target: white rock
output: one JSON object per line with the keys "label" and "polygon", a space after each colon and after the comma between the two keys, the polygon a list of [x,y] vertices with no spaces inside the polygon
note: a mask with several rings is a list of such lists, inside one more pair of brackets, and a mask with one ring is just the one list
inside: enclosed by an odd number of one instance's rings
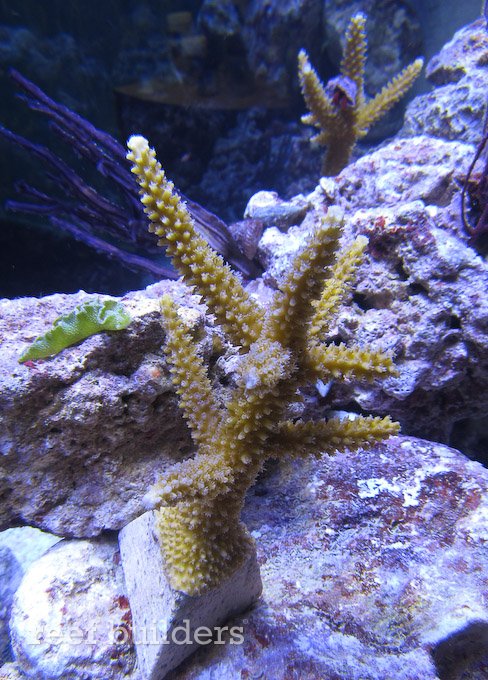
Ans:
{"label": "white rock", "polygon": [[41,557],[48,549],[61,540],[58,536],[41,531],[33,527],[26,526],[8,529],[0,533],[0,548],[5,547],[12,551],[20,565],[23,572],[35,561]]}
{"label": "white rock", "polygon": [[[250,554],[244,564],[220,586],[201,596],[190,596],[171,587],[165,575],[163,558],[155,531],[154,524],[155,512],[148,512],[126,526],[119,534],[120,550],[133,619],[133,634],[142,675],[145,680],[161,680],[201,645],[210,645],[213,637],[222,644],[221,634],[232,632],[226,624],[231,617],[246,610],[258,599],[263,589],[255,553]],[[240,636],[240,628],[234,635]]]}
{"label": "white rock", "polygon": [[301,224],[308,207],[308,202],[301,194],[288,201],[281,199],[275,191],[259,191],[251,197],[247,205],[244,213],[244,217],[259,220],[263,222],[264,226],[277,226],[285,229],[293,225]]}
{"label": "white rock", "polygon": [[129,604],[126,596],[118,547],[116,541],[104,538],[90,541],[80,540],[64,540],[57,544],[30,567],[14,597],[10,626],[13,651],[21,671],[31,678],[74,680],[107,680],[134,677],[135,655],[131,637],[131,624]]}

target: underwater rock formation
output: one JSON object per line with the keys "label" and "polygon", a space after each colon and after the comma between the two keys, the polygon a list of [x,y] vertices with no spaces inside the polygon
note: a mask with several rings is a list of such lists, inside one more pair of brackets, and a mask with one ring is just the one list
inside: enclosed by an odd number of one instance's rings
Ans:
{"label": "underwater rock formation", "polygon": [[177,299],[186,299],[187,318],[200,342],[200,350],[207,359],[212,355],[213,334],[203,334],[203,312],[180,285],[163,281],[141,292],[128,294],[123,302],[133,319],[130,328],[112,335],[96,335],[46,361],[19,365],[18,360],[23,348],[38,335],[46,331],[57,317],[72,310],[75,305],[93,298],[85,293],[0,301],[0,331],[2,335],[2,374],[0,381],[1,460],[0,465],[0,529],[22,524],[31,524],[60,535],[84,537],[98,535],[103,529],[118,529],[142,512],[141,498],[147,490],[147,483],[165,463],[178,461],[189,449],[189,435],[180,418],[168,371],[165,367],[161,346],[164,337],[160,322],[159,297],[170,290]]}
{"label": "underwater rock formation", "polygon": [[[347,403],[361,409],[389,412],[402,423],[403,432],[461,445],[455,432],[469,421],[483,420],[488,413],[487,334],[488,304],[485,293],[488,283],[488,264],[469,243],[460,219],[460,190],[474,150],[471,145],[421,136],[392,142],[348,167],[336,178],[322,178],[320,187],[308,198],[314,207],[300,226],[283,233],[275,228],[265,230],[258,249],[265,269],[264,282],[274,287],[305,238],[315,215],[331,204],[340,206],[347,213],[346,234],[349,239],[358,234],[366,234],[371,242],[366,261],[360,270],[355,303],[344,312],[333,331],[336,340],[345,340],[357,333],[362,342],[379,341],[394,349],[399,376],[390,381],[387,389],[376,390],[367,386],[333,395],[339,386],[332,386],[332,399],[339,409]],[[480,442],[474,455],[485,456]]]}
{"label": "underwater rock formation", "polygon": [[435,87],[431,91],[416,98],[408,105],[405,115],[405,122],[398,136],[414,136],[422,134],[449,140],[477,143],[481,140],[484,114],[486,109],[488,82],[488,35],[484,18],[479,20],[457,31],[449,42],[429,62],[426,67],[426,77]]}
{"label": "underwater rock formation", "polygon": [[[341,454],[329,460],[309,460],[271,467],[249,494],[242,516],[256,541],[264,589],[262,599],[251,611],[233,619],[231,626],[243,627],[244,644],[230,644],[229,630],[221,637],[225,643],[202,649],[170,676],[175,680],[200,680],[208,678],[257,677],[266,668],[266,677],[275,680],[330,678],[347,679],[444,680],[455,667],[460,677],[478,680],[486,675],[488,616],[486,575],[488,564],[486,549],[488,473],[479,463],[473,463],[454,450],[432,442],[396,436],[368,451]],[[64,541],[27,572],[15,604],[12,628],[19,667],[33,674],[42,670],[49,679],[69,670],[72,680],[85,680],[88,667],[92,677],[126,679],[135,653],[124,643],[130,615],[111,540]],[[79,638],[94,615],[102,623],[95,632],[104,632],[106,623],[118,625],[121,644],[112,646],[110,662],[106,641],[101,639],[97,654],[90,656]],[[26,633],[42,621],[53,625],[54,632],[66,636],[70,630],[79,631],[74,645],[31,644]]]}

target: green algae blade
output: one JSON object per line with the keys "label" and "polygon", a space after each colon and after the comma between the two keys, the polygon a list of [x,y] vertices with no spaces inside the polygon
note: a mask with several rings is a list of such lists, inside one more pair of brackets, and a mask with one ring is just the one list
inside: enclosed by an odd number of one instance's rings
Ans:
{"label": "green algae blade", "polygon": [[83,302],[69,313],[60,317],[54,321],[52,328],[43,335],[38,337],[23,353],[19,359],[19,363],[44,358],[58,354],[62,350],[94,334],[105,331],[113,331],[125,329],[131,323],[131,318],[123,306],[117,301],[108,299],[102,302],[99,298]]}

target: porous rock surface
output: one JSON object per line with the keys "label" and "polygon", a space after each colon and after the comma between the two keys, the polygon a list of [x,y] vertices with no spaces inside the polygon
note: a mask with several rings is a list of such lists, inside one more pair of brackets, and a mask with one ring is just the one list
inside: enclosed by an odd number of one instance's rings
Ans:
{"label": "porous rock surface", "polygon": [[435,86],[433,90],[414,99],[407,108],[404,125],[399,134],[408,136],[425,134],[446,139],[479,143],[482,135],[483,122],[486,106],[486,92],[488,85],[488,34],[485,21],[480,19],[460,29],[438,54],[431,59],[426,68],[426,77]]}
{"label": "porous rock surface", "polygon": [[196,342],[205,337],[200,349],[208,357],[211,352],[211,336],[204,336],[202,313],[181,286],[165,282],[126,296],[121,300],[134,319],[125,331],[95,335],[49,359],[21,365],[17,360],[29,342],[46,331],[57,317],[68,312],[90,296],[81,291],[74,295],[57,294],[40,299],[30,298],[0,301],[0,332],[2,339],[2,359],[0,369],[0,528],[28,524],[62,536],[88,537],[98,535],[103,529],[118,529],[143,512],[141,498],[163,469],[189,452],[190,439],[175,397],[162,350],[164,334],[161,326],[158,300],[166,290],[186,305],[186,319],[194,329]]}
{"label": "porous rock surface", "polygon": [[74,680],[111,680],[136,677],[134,648],[131,636],[131,614],[127,599],[117,540],[113,537],[88,540],[64,540],[57,544],[29,568],[15,596],[10,623],[13,650],[17,665],[23,674],[31,678]]}
{"label": "porous rock surface", "polygon": [[263,582],[263,598],[253,611],[231,623],[244,626],[244,643],[200,652],[178,676],[177,680],[208,680],[213,677],[254,677],[263,671],[276,680],[295,677],[305,680],[324,678],[335,680],[394,678],[398,680],[454,680],[482,680],[488,671],[488,609],[486,601],[488,506],[488,473],[479,463],[473,462],[447,446],[412,438],[396,437],[368,452],[347,453],[319,462],[307,461],[276,468],[258,483],[247,502],[243,518],[256,540]]}
{"label": "porous rock surface", "polygon": [[[330,205],[340,206],[345,214],[344,244],[360,233],[370,240],[364,263],[360,268],[351,304],[345,306],[331,332],[330,340],[360,343],[393,351],[399,376],[376,384],[345,384],[340,381],[333,382],[326,404],[392,415],[400,421],[404,432],[462,446],[462,436],[468,424],[483,421],[488,413],[488,265],[464,232],[460,220],[460,187],[472,157],[473,145],[420,136],[397,140],[360,159],[334,178],[322,178],[320,186],[308,199],[313,207],[300,226],[291,228],[286,234],[276,227],[266,229],[257,249],[266,270],[262,280],[267,286],[276,287],[297,251],[302,247],[310,230],[323,216]],[[473,455],[487,456],[481,442],[472,441]]]}
{"label": "porous rock surface", "polygon": [[[395,437],[369,451],[340,454],[333,458],[271,465],[248,496],[243,517],[256,541],[264,594],[252,610],[227,622],[229,629],[218,638],[225,643],[202,648],[171,675],[171,680],[209,680],[213,678],[248,678],[361,680],[483,680],[488,672],[488,589],[485,576],[488,569],[488,473],[480,464],[443,445],[407,437]],[[44,669],[44,680],[82,676],[53,674],[74,669],[73,659],[82,659],[82,652],[56,646],[37,655],[25,639],[38,613],[58,631],[77,624],[84,631],[80,616],[105,625],[129,621],[129,612],[114,605],[114,595],[123,596],[123,585],[114,586],[113,544],[94,539],[87,541],[62,541],[29,570],[16,601],[12,623],[15,649],[20,669]],[[110,664],[102,674],[102,660],[111,658],[102,650],[97,656],[92,677],[125,678],[129,667]],[[132,651],[122,657],[128,665]],[[27,598],[26,592],[35,593],[34,600]]]}

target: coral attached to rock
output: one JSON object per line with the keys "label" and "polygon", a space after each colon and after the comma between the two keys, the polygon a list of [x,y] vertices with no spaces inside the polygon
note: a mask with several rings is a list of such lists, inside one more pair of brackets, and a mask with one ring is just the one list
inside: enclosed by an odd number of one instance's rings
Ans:
{"label": "coral attached to rock", "polygon": [[403,70],[373,98],[367,101],[364,90],[364,75],[366,51],[365,16],[360,13],[352,17],[347,31],[345,49],[341,65],[341,75],[330,80],[325,87],[310,63],[305,51],[301,50],[298,57],[298,72],[302,93],[310,113],[302,117],[302,122],[317,128],[318,132],[312,140],[328,148],[323,160],[322,175],[336,175],[348,164],[355,142],[367,134],[371,126],[375,123],[395,104],[404,96],[419,74],[423,65],[423,60],[419,58]]}
{"label": "coral attached to rock", "polygon": [[198,449],[194,458],[178,464],[156,484],[148,496],[149,504],[158,508],[160,540],[173,587],[194,595],[216,585],[240,565],[252,540],[239,518],[246,493],[267,458],[293,454],[298,456],[368,446],[399,431],[390,418],[357,417],[353,420],[334,418],[309,422],[286,420],[286,406],[299,399],[298,389],[307,383],[335,377],[369,379],[390,376],[394,371],[390,355],[377,350],[322,343],[322,338],[349,287],[367,241],[360,237],[343,253],[336,257],[342,221],[340,214],[331,210],[312,236],[307,247],[296,256],[293,267],[268,310],[261,309],[245,291],[239,280],[195,230],[190,215],[143,137],[134,135],[129,141],[129,156],[141,187],[142,200],[151,223],[149,229],[157,234],[186,282],[201,292],[211,313],[239,352],[234,389],[225,405],[219,404],[190,334],[180,318],[177,307],[168,295],[161,300],[167,340],[166,350],[182,408]]}

